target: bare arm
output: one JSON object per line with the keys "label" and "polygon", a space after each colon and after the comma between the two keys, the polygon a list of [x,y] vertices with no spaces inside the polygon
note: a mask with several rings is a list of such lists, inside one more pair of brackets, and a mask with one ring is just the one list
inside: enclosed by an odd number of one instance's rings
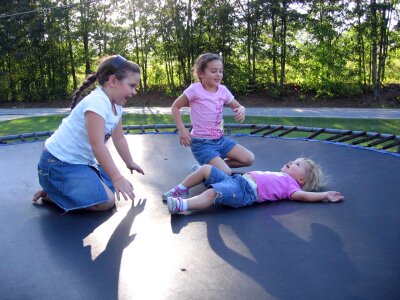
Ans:
{"label": "bare arm", "polygon": [[245,107],[240,104],[236,99],[233,99],[228,105],[234,112],[234,119],[239,122],[243,122],[245,119]]}
{"label": "bare arm", "polygon": [[336,202],[342,201],[345,197],[339,192],[334,191],[318,192],[308,192],[300,190],[293,193],[290,197],[291,200],[309,202],[317,202],[321,201]]}
{"label": "bare arm", "polygon": [[119,194],[120,192],[127,201],[127,195],[133,200],[134,198],[133,187],[130,182],[125,179],[121,174],[115,164],[108,149],[104,143],[104,119],[99,115],[93,112],[89,111],[85,113],[86,124],[88,135],[89,142],[92,148],[93,153],[99,163],[111,179],[116,190],[118,200],[120,199]]}
{"label": "bare arm", "polygon": [[185,94],[183,93],[175,100],[171,107],[171,113],[174,120],[176,124],[179,134],[180,144],[186,146],[190,146],[191,142],[191,137],[189,131],[186,129],[181,116],[180,109],[184,107],[188,107],[189,105],[189,100]]}
{"label": "bare arm", "polygon": [[142,169],[139,165],[134,162],[129,149],[129,146],[126,139],[122,129],[122,120],[120,120],[117,126],[114,130],[112,134],[112,139],[115,147],[120,156],[125,163],[127,168],[131,170],[131,174],[133,170],[137,171],[139,173],[144,174],[143,170]]}

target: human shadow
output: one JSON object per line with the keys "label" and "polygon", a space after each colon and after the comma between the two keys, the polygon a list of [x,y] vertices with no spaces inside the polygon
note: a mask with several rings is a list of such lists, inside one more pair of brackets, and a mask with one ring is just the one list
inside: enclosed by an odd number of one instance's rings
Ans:
{"label": "human shadow", "polygon": [[[311,234],[308,238],[300,237],[277,221],[274,217],[288,215],[301,210],[301,204],[286,202],[277,204],[262,204],[242,209],[218,208],[213,211],[199,212],[170,219],[173,232],[178,233],[184,227],[190,226],[190,222],[205,222],[207,229],[207,238],[211,249],[222,259],[240,272],[226,280],[232,285],[223,289],[230,291],[232,297],[239,299],[251,298],[255,299],[273,297],[279,299],[357,299],[350,287],[359,277],[355,267],[344,250],[340,236],[330,228],[325,225],[310,221],[308,225]],[[242,285],[248,276],[261,288],[256,289]],[[237,241],[247,248],[248,253],[243,254],[236,245],[229,244],[226,240]],[[229,228],[225,232],[220,228]],[[223,276],[230,276],[226,271]],[[228,267],[220,270],[229,270]]]}
{"label": "human shadow", "polygon": [[51,268],[53,286],[47,287],[47,295],[51,298],[56,295],[58,299],[118,299],[118,290],[121,261],[124,249],[134,241],[136,234],[130,234],[132,225],[136,217],[143,212],[147,199],[140,200],[133,202],[126,214],[113,230],[103,251],[99,252],[97,256],[93,258],[93,244],[88,247],[84,245],[84,240],[98,228],[116,216],[115,211],[97,213],[81,211],[70,212],[61,216],[53,213],[46,214],[42,219],[43,237],[47,244],[47,258],[42,258],[47,268]]}

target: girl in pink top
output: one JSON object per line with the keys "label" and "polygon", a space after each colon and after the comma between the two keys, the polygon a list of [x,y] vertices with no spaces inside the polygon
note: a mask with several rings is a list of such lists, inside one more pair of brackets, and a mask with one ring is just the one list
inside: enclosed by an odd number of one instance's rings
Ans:
{"label": "girl in pink top", "polygon": [[[167,192],[163,196],[167,201],[169,212],[174,214],[190,210],[204,209],[216,203],[234,207],[242,207],[251,205],[254,203],[287,199],[299,201],[312,202],[322,201],[335,202],[339,202],[345,198],[338,192],[332,191],[318,192],[323,184],[323,174],[319,166],[312,160],[305,158],[297,158],[296,160],[287,163],[282,167],[280,172],[267,172],[255,171],[246,173],[242,175],[236,174],[232,176],[228,176],[216,168],[210,165],[205,165],[200,168],[188,176],[181,184]],[[182,193],[182,190],[189,189],[203,182],[208,189],[201,194],[188,199],[184,199],[189,193]]]}
{"label": "girl in pink top", "polygon": [[[171,108],[171,112],[178,129],[180,144],[186,146],[191,146],[192,153],[200,165],[207,164],[213,165],[228,175],[232,174],[231,167],[242,167],[251,165],[254,160],[254,154],[244,147],[231,140],[224,137],[223,132],[223,106],[227,104],[234,112],[234,117],[236,121],[243,122],[245,118],[245,108],[237,101],[229,90],[221,83],[223,76],[223,66],[222,59],[218,54],[207,53],[200,56],[196,61],[194,68],[194,76],[200,81],[190,85],[174,102]],[[192,131],[190,132],[186,129],[182,120],[180,111],[182,107],[189,107],[192,126]]]}

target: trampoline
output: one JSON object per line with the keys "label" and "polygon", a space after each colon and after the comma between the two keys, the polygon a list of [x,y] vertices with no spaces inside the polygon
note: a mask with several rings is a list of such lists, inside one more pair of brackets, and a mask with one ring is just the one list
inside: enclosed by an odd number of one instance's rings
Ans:
{"label": "trampoline", "polygon": [[[337,190],[345,194],[345,201],[339,204],[321,203],[310,204],[287,201],[238,209],[216,206],[201,212],[190,212],[185,215],[170,215],[166,206],[161,200],[161,194],[182,180],[195,162],[190,150],[179,145],[177,134],[127,134],[127,138],[134,158],[143,168],[146,175],[128,174],[111,144],[110,149],[120,168],[134,182],[136,201],[119,201],[115,209],[106,213],[94,213],[79,211],[66,213],[52,205],[31,205],[32,194],[39,188],[36,167],[43,144],[43,140],[1,146],[0,213],[1,232],[0,263],[0,294],[2,299],[340,299],[398,299],[400,292],[400,184],[400,159],[398,155],[372,151],[346,145],[294,139],[271,138],[267,136],[230,136],[255,153],[256,160],[251,170],[279,170],[283,163],[299,156],[310,157],[320,163],[330,178],[327,188]],[[194,194],[202,191],[204,187],[198,186],[190,191]]]}

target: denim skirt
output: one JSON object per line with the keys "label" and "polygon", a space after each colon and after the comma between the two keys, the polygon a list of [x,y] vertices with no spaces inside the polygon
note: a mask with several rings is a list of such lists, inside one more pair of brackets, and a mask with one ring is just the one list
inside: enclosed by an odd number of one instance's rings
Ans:
{"label": "denim skirt", "polygon": [[70,164],[61,161],[45,150],[43,150],[38,166],[38,172],[39,182],[43,189],[55,204],[66,211],[85,208],[98,204],[108,202],[108,195],[102,183],[103,182],[109,187],[111,191],[115,192],[112,182],[108,176],[100,166],[91,166],[80,164]]}
{"label": "denim skirt", "polygon": [[192,139],[191,148],[193,155],[200,165],[208,164],[213,158],[217,157],[221,157],[222,159],[226,158],[226,155],[236,146],[237,142],[223,136],[218,139],[207,139],[197,138],[193,137]]}

